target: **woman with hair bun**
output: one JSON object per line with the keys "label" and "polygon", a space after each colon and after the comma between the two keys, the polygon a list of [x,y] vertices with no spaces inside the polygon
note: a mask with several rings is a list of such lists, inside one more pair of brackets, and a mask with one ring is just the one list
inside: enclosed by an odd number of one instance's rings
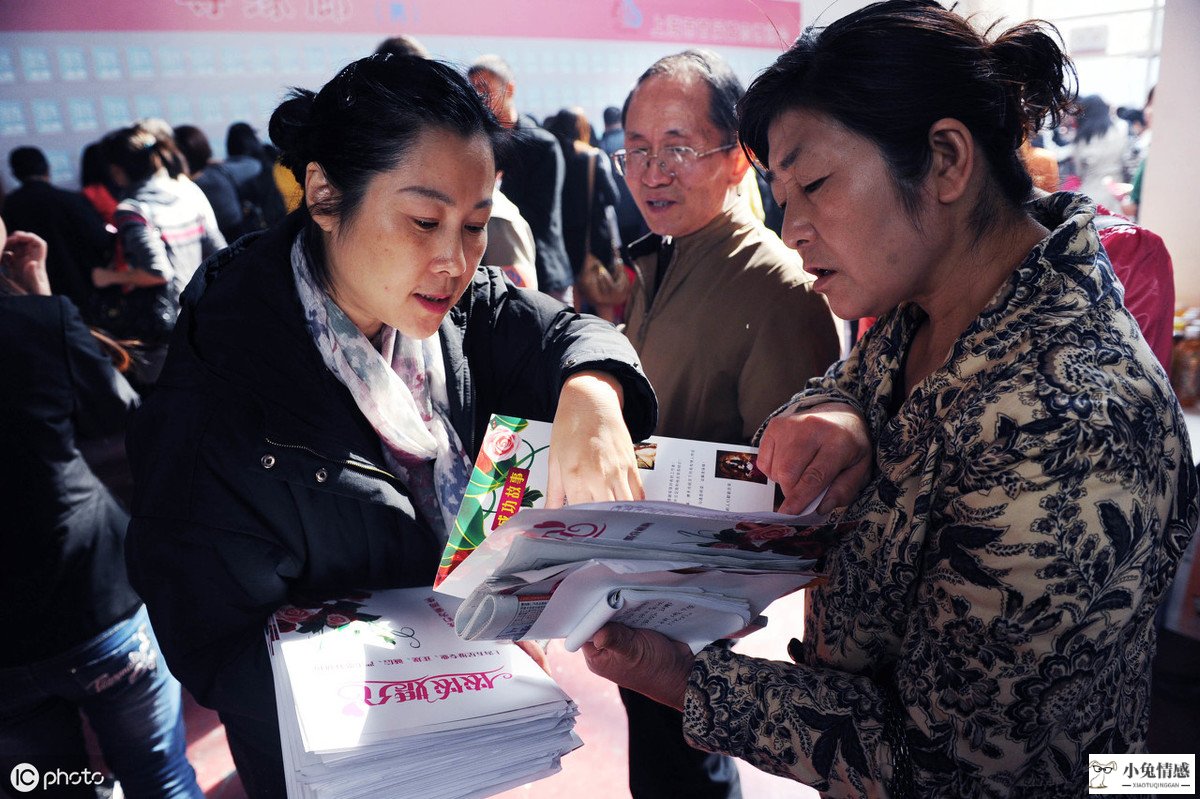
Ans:
{"label": "woman with hair bun", "polygon": [[[148,389],[157,379],[166,355],[166,347],[179,310],[179,295],[204,259],[226,245],[206,197],[193,185],[185,184],[176,179],[182,158],[171,137],[156,130],[153,124],[142,123],[108,133],[100,143],[113,181],[119,188],[121,198],[114,215],[121,251],[130,270],[94,269],[93,282],[101,289],[117,285],[134,288],[134,295],[126,299],[124,314],[112,320],[110,332],[119,336],[138,339],[145,343],[135,383],[139,389]],[[99,320],[106,328],[110,327],[102,312]]]}
{"label": "woman with hair bun", "polygon": [[655,633],[610,625],[584,651],[594,671],[684,711],[684,734],[698,748],[730,754],[838,797],[1075,797],[1087,792],[1089,754],[1143,752],[1149,711],[1150,664],[1155,650],[1154,615],[1197,522],[1197,488],[1186,427],[1165,375],[1128,312],[1092,222],[1092,200],[1063,192],[1029,202],[1031,184],[1017,153],[1025,134],[1064,112],[1073,66],[1040,24],[1024,22],[991,41],[959,17],[928,0],[893,0],[868,6],[801,38],[752,84],[739,106],[741,142],[767,171],[773,194],[785,209],[782,238],[798,250],[836,315],[881,317],[849,355],[772,416],[761,436],[759,467],[785,491],[784,511],[796,511],[827,489],[821,507],[840,536],[821,564],[828,580],[809,590],[803,640],[788,647],[793,663],[766,661],[712,646],[697,655]]}
{"label": "woman with hair bun", "polygon": [[127,544],[131,581],[145,599],[171,669],[201,703],[218,710],[249,796],[284,796],[280,740],[263,626],[283,604],[368,590],[431,584],[491,412],[553,420],[548,497],[553,504],[641,497],[631,440],[650,434],[657,418],[654,395],[624,337],[604,321],[575,314],[547,297],[511,287],[496,269],[480,268],[495,179],[494,145],[504,133],[471,86],[449,66],[418,58],[377,55],[351,63],[317,93],[297,90],[273,113],[269,133],[304,190],[304,205],[272,228],[243,238],[204,265],[187,290],[168,362],[155,392],[133,423],[127,440],[137,488]]}

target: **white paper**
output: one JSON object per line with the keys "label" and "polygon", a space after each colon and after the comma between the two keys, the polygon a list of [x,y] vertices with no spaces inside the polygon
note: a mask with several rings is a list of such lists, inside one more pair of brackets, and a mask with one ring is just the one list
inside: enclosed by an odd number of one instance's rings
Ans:
{"label": "white paper", "polygon": [[557,772],[561,756],[582,744],[572,730],[577,712],[574,704],[526,654],[508,642],[462,642],[453,631],[457,600],[434,595],[427,589],[399,589],[303,608],[281,608],[267,629],[289,797],[311,799],[369,797],[480,797]]}

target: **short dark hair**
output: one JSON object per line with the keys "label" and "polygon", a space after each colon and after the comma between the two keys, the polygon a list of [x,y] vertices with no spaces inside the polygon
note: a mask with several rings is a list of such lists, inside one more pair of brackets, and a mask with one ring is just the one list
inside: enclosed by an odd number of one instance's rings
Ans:
{"label": "short dark hair", "polygon": [[108,168],[108,163],[104,155],[101,142],[97,141],[89,144],[82,150],[80,168],[80,182],[82,186],[103,185],[112,192],[111,178]]}
{"label": "short dark hair", "polygon": [[614,106],[609,106],[604,109],[603,114],[603,120],[605,125],[608,127],[622,121],[622,116],[621,109]]}
{"label": "short dark hair", "polygon": [[[820,29],[808,28],[795,44],[754,80],[739,105],[740,139],[746,151],[764,165],[769,165],[768,129],[784,110],[807,109],[825,114],[880,147],[903,207],[914,216],[921,184],[933,159],[927,135],[933,123],[942,118],[956,118],[968,128],[985,159],[995,188],[1011,208],[1021,206],[1033,186],[1017,152],[1023,140],[1049,118],[1056,125],[1072,105],[1075,79],[1074,65],[1043,27],[1058,31],[1043,21],[1028,21],[1011,28],[990,42],[966,20],[930,0],[889,0],[869,5]],[[986,189],[972,215],[977,235],[996,222],[995,189]]]}
{"label": "short dark hair", "polygon": [[1079,99],[1078,106],[1076,140],[1085,143],[1098,136],[1104,136],[1112,126],[1112,116],[1110,106],[1100,95],[1089,95]]}
{"label": "short dark hair", "polygon": [[186,161],[189,174],[194,174],[202,171],[213,157],[213,151],[206,135],[200,128],[190,125],[180,125],[174,130],[176,144]]}
{"label": "short dark hair", "polygon": [[1116,111],[1117,117],[1131,124],[1145,125],[1145,118],[1143,110],[1139,108],[1120,107]]}
{"label": "short dark hair", "polygon": [[709,119],[723,138],[722,144],[731,144],[736,141],[738,129],[736,107],[744,92],[743,86],[726,61],[715,52],[705,49],[689,49],[679,53],[663,57],[650,66],[638,79],[626,99],[621,112],[621,122],[625,124],[631,100],[642,83],[651,78],[661,76],[671,77],[694,76],[703,81],[709,88]]}
{"label": "short dark hair", "polygon": [[245,122],[235,122],[230,125],[227,131],[226,142],[226,154],[231,157],[247,155],[255,158],[262,159],[264,155],[263,144],[252,126]]}
{"label": "short dark hair", "polygon": [[[318,163],[338,195],[326,204],[306,199],[311,207],[345,221],[351,220],[359,208],[371,179],[398,166],[415,137],[425,129],[443,129],[464,137],[484,135],[495,148],[505,134],[481,98],[457,70],[446,64],[424,58],[386,55],[373,55],[351,63],[317,92],[296,88],[274,112],[269,123],[269,135],[280,151],[280,162],[289,169],[303,188],[308,164]],[[324,262],[312,264],[315,279],[327,289],[330,285]],[[320,237],[310,236],[311,243]]]}
{"label": "short dark hair", "polygon": [[569,152],[568,144],[572,146],[576,142],[590,143],[590,126],[582,110],[578,108],[570,109],[564,108],[547,120],[543,127],[558,138],[564,148],[564,152]]}
{"label": "short dark hair", "polygon": [[480,71],[485,71],[494,75],[506,84],[515,82],[514,72],[508,63],[498,55],[492,54],[487,54],[478,57],[469,67],[467,72],[468,78]]}
{"label": "short dark hair", "polygon": [[32,178],[48,177],[50,173],[49,164],[44,154],[40,149],[30,146],[22,146],[11,151],[9,157],[10,168],[15,178],[23,183]]}
{"label": "short dark hair", "polygon": [[408,35],[399,35],[383,40],[375,50],[375,55],[390,54],[400,56],[409,56],[425,58],[430,58],[430,51],[416,39]]}

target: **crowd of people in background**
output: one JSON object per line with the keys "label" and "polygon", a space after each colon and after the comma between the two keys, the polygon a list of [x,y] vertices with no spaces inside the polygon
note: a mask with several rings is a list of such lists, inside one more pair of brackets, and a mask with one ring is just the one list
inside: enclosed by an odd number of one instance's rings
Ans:
{"label": "crowd of people in background", "polygon": [[[79,191],[53,185],[46,156],[35,146],[20,146],[9,153],[9,170],[19,186],[8,194],[2,210],[11,228],[33,232],[49,242],[48,273],[55,292],[71,298],[88,322],[120,338],[141,341],[133,379],[145,387],[153,383],[153,345],[168,332],[155,334],[162,322],[135,318],[154,305],[149,298],[169,273],[179,291],[199,263],[168,221],[160,246],[145,234],[165,227],[152,215],[166,213],[201,218],[205,255],[245,234],[266,229],[298,206],[302,192],[294,178],[278,162],[278,150],[246,122],[233,122],[225,132],[225,159],[217,160],[208,135],[199,126],[147,119],[87,146],[81,154]],[[516,134],[500,157],[507,160],[498,168],[494,218],[489,224],[489,248],[482,263],[502,267],[515,285],[535,288],[616,323],[624,321],[625,304],[597,304],[577,289],[586,251],[611,271],[626,269],[633,284],[631,246],[650,232],[625,177],[613,168],[613,156],[626,146],[622,108],[606,107],[599,135],[580,107],[564,108],[538,122],[517,112],[515,76],[501,57],[487,54],[469,67],[468,74],[485,94],[499,120]],[[1091,196],[1099,206],[1136,223],[1151,132],[1153,88],[1143,108],[1112,108],[1098,95],[1085,95],[1056,128],[1037,131],[1022,145],[1022,156],[1037,188],[1050,192],[1070,189]],[[783,216],[760,174],[748,172],[746,205],[778,235]],[[411,36],[386,39],[376,51],[428,57],[428,51]],[[118,146],[119,136],[135,136],[134,130],[155,138],[154,153],[138,154],[143,145]],[[139,212],[118,215],[119,201]],[[144,302],[127,297],[136,289],[148,295]],[[182,259],[184,269],[177,274],[170,260]],[[121,165],[128,158],[146,164]]]}
{"label": "crowd of people in background", "polygon": [[[640,484],[626,452],[648,433],[763,446],[761,464],[795,510],[817,496],[843,536],[831,581],[813,590],[807,637],[788,664],[745,658],[720,641],[695,657],[666,639],[609,625],[584,650],[592,669],[620,684],[630,723],[630,783],[634,798],[741,796],[732,755],[839,796],[1030,795],[1081,779],[1088,751],[1135,751],[1143,745],[1153,615],[1196,520],[1196,481],[1181,415],[1168,387],[1172,269],[1162,241],[1135,224],[1150,137],[1151,108],[1115,111],[1095,94],[1072,103],[1069,59],[1035,23],[1020,24],[991,43],[931,0],[886,0],[805,35],[746,90],[719,54],[695,48],[656,60],[595,128],[578,106],[536,120],[521,110],[518,76],[500,55],[484,54],[462,70],[437,62],[411,37],[390,38],[316,92],[296,90],[273,114],[267,142],[245,121],[229,126],[220,160],[206,131],[183,120],[143,119],[107,134],[81,153],[79,191],[53,186],[45,154],[29,145],[8,154],[17,187],[4,198],[5,270],[0,286],[6,376],[2,407],[26,420],[5,446],[31,448],[44,467],[8,477],[33,504],[8,590],[54,593],[55,633],[6,652],[0,672],[29,686],[21,700],[0,691],[0,743],[21,742],[21,754],[83,762],[79,710],[96,726],[117,779],[152,796],[199,795],[181,748],[180,684],[221,714],[241,778],[252,797],[282,795],[282,757],[261,626],[293,593],[428,584],[489,412],[556,419],[551,458],[556,502],[637,498]],[[136,486],[133,520],[84,462],[77,439],[118,428],[144,398],[129,438]],[[137,707],[155,708],[153,725],[119,715],[108,662],[136,663]],[[1102,611],[1075,598],[1119,583]],[[1117,544],[1102,550],[1076,539],[1102,530]],[[96,676],[82,691],[67,678],[86,665]],[[1101,402],[1115,391],[1131,410],[1123,417]],[[1114,691],[1138,700],[1111,708]]]}
{"label": "crowd of people in background", "polygon": [[1042,167],[1029,166],[1038,187],[1051,192],[1061,189],[1081,192],[1091,197],[1101,206],[1121,213],[1133,221],[1137,221],[1144,170],[1152,136],[1154,88],[1150,88],[1142,108],[1112,107],[1101,95],[1091,94],[1079,98],[1075,111],[1067,116],[1052,130],[1040,131],[1032,137],[1031,146],[1038,151]]}
{"label": "crowd of people in background", "polygon": [[216,161],[206,135],[196,126],[182,125],[175,129],[162,119],[147,119],[111,132],[82,151],[80,168],[81,189],[74,191],[51,185],[46,156],[34,146],[19,147],[9,154],[10,170],[21,185],[4,199],[3,216],[14,228],[39,235],[48,244],[47,269],[53,292],[69,297],[88,323],[121,340],[138,342],[128,377],[144,392],[156,379],[178,311],[178,297],[202,261],[244,234],[262,230],[285,216],[287,197],[295,206],[295,183],[277,182],[275,151],[244,121],[228,127],[225,161]]}

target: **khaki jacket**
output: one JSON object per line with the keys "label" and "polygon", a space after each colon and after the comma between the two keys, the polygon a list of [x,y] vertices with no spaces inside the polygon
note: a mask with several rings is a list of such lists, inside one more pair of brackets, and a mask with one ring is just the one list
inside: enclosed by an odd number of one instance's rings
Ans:
{"label": "khaki jacket", "polygon": [[802,271],[800,258],[739,203],[694,233],[675,239],[675,248],[656,296],[651,297],[657,266],[659,236],[648,236],[631,247],[638,276],[629,307],[626,331],[660,400],[659,435],[729,443],[748,442],[762,421],[813,377],[820,376],[839,355],[839,342],[833,317],[823,297],[811,291],[812,278]]}

